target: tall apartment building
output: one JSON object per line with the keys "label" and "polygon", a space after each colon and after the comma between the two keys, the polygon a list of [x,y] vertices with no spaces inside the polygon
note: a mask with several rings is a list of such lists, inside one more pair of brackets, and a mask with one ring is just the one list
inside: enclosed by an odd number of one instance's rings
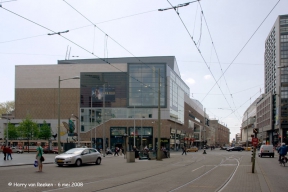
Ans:
{"label": "tall apartment building", "polygon": [[[265,85],[266,103],[261,103],[262,107],[260,107],[257,106],[257,124],[260,131],[261,131],[263,125],[265,127],[269,126],[268,122],[270,121],[270,127],[265,129],[265,133],[262,135],[272,144],[276,144],[282,140],[287,143],[288,119],[287,120],[288,114],[287,108],[288,104],[288,15],[280,15],[276,20],[265,42],[265,50],[264,57],[265,67],[264,71]],[[273,120],[269,121],[269,110],[272,110],[271,115]],[[271,102],[272,107],[270,107],[269,102]],[[266,105],[268,104],[265,109],[263,106]],[[271,100],[269,97],[272,95]]]}

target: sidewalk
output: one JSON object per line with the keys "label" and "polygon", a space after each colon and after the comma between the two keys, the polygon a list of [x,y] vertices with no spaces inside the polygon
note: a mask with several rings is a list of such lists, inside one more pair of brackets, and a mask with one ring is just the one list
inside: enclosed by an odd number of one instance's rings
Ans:
{"label": "sidewalk", "polygon": [[[35,152],[31,152],[29,153],[25,152],[22,154],[13,153],[12,156],[13,159],[12,160],[8,160],[4,161],[4,155],[5,154],[1,153],[0,157],[0,167],[14,166],[29,165],[33,165],[35,160],[36,153]],[[43,163],[44,164],[52,164],[54,163],[54,159],[57,154],[44,154],[45,160]]]}

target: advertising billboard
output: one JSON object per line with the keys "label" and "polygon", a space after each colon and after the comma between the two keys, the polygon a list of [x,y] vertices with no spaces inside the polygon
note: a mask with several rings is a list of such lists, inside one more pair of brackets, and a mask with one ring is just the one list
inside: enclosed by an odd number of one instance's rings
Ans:
{"label": "advertising billboard", "polygon": [[104,97],[103,96],[105,95],[105,102],[115,102],[115,87],[105,87],[105,94],[102,92],[104,91],[104,87],[95,87],[94,89],[93,87],[91,92],[92,98],[92,102],[103,102]]}

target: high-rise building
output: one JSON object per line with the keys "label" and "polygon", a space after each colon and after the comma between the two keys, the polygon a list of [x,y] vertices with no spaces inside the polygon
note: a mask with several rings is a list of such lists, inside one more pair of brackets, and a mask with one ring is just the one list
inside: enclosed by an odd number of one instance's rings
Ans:
{"label": "high-rise building", "polygon": [[265,110],[263,107],[263,105],[261,111],[257,105],[257,123],[260,127],[258,127],[261,131],[261,125],[260,124],[266,121],[268,122],[270,117],[272,117],[272,119],[269,130],[266,129],[267,135],[265,132],[266,140],[270,140],[270,144],[276,144],[282,141],[287,143],[288,120],[288,113],[287,109],[288,103],[288,15],[279,15],[270,32],[265,42],[265,48],[264,59],[265,67],[264,71],[265,85],[265,94],[272,94],[272,108],[268,106]]}

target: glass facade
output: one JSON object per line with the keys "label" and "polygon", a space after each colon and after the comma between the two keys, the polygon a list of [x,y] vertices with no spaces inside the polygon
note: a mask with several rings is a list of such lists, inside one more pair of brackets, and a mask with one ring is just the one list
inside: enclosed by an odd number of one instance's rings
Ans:
{"label": "glass facade", "polygon": [[166,64],[128,64],[128,74],[129,72],[128,81],[128,88],[129,92],[128,95],[129,99],[128,103],[128,107],[149,107],[154,108],[158,107],[158,99],[159,77],[158,72],[160,68],[160,107],[166,107],[166,97]]}
{"label": "glass facade", "polygon": [[170,78],[170,89],[169,87],[170,93],[170,117],[171,119],[179,122],[184,123],[184,94],[189,95],[189,88],[183,81],[173,70],[168,67],[167,73]]}

